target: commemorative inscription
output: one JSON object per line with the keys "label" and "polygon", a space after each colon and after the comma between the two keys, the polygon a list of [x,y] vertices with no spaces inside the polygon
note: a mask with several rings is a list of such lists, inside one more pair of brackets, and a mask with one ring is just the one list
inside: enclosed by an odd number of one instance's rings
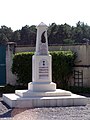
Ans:
{"label": "commemorative inscription", "polygon": [[39,63],[39,79],[48,79],[49,75],[49,74],[48,61],[44,59],[42,59]]}

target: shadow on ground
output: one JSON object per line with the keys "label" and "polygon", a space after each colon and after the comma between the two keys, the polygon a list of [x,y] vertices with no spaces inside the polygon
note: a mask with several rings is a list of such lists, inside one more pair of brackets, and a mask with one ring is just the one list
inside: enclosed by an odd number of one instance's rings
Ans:
{"label": "shadow on ground", "polygon": [[4,118],[5,117],[6,118],[11,117],[12,110],[7,104],[2,101],[0,101],[1,106],[0,107],[1,107],[0,110],[0,118]]}

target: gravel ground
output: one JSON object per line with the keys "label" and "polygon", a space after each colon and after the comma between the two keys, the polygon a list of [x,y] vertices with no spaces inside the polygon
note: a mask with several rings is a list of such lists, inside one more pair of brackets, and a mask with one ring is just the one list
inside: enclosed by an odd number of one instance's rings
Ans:
{"label": "gravel ground", "polygon": [[4,103],[3,102],[2,98],[0,96],[0,120],[6,120],[4,119],[8,120],[12,120],[11,117],[11,115],[12,109]]}
{"label": "gravel ground", "polygon": [[88,97],[88,104],[85,106],[68,107],[58,107],[50,108],[52,107],[48,108],[42,108],[26,109],[12,109],[9,107],[4,103],[3,102],[1,97],[0,100],[0,120],[90,120],[90,97]]}

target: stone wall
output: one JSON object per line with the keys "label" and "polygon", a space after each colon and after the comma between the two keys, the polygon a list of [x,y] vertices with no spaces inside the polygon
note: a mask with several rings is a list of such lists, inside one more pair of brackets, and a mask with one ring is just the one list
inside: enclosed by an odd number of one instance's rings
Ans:
{"label": "stone wall", "polygon": [[[57,46],[49,46],[49,51],[53,51],[66,50],[71,50],[77,53],[77,57],[78,56],[75,62],[76,62],[76,65],[75,70],[79,71],[83,71],[83,86],[90,87],[90,54],[89,56],[90,52],[90,45],[84,45],[86,44],[82,45],[74,45],[70,46],[72,45],[68,46],[70,45],[66,46],[65,45]],[[16,54],[18,52],[34,52],[35,51],[35,47],[25,46],[17,46],[15,49]],[[74,80],[73,75],[71,81],[72,81],[71,84],[74,85]],[[9,78],[11,77],[13,76],[9,76]],[[15,81],[14,79],[13,81]]]}

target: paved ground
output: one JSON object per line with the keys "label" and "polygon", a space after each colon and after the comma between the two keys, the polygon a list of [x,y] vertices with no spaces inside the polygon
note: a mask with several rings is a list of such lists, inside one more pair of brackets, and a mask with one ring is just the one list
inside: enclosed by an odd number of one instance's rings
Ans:
{"label": "paved ground", "polygon": [[88,97],[88,104],[85,106],[69,107],[61,107],[47,108],[43,108],[27,109],[12,109],[9,107],[4,103],[3,102],[1,97],[0,100],[0,120],[90,120],[90,97]]}

